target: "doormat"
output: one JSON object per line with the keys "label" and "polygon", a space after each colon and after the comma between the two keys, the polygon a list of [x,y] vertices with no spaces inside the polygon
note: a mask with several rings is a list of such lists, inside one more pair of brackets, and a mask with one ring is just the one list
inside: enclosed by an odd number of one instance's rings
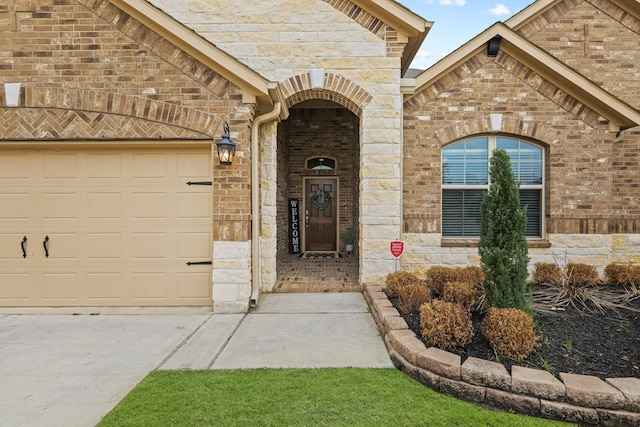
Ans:
{"label": "doormat", "polygon": [[336,259],[341,257],[340,253],[336,251],[305,251],[301,256],[301,258],[305,259],[306,258],[334,258]]}

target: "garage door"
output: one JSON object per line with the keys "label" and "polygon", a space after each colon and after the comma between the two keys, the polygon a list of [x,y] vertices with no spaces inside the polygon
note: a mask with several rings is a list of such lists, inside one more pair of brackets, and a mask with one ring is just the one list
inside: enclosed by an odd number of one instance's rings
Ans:
{"label": "garage door", "polygon": [[0,306],[187,306],[211,304],[211,265],[186,263],[211,260],[211,186],[187,185],[189,181],[211,181],[211,154],[208,148],[120,149],[45,149],[0,150]]}

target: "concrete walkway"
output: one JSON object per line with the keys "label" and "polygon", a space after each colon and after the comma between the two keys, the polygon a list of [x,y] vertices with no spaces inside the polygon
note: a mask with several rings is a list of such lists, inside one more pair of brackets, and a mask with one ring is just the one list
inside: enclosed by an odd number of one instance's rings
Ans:
{"label": "concrete walkway", "polygon": [[0,426],[93,426],[108,412],[145,376],[153,369],[229,369],[262,368],[367,367],[393,367],[391,361],[362,295],[358,293],[331,293],[327,294],[263,294],[258,308],[249,314],[57,315],[0,315]]}

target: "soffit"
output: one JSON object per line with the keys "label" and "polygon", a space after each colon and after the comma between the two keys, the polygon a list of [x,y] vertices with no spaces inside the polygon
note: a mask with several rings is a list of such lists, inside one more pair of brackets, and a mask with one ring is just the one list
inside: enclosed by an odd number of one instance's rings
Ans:
{"label": "soffit", "polygon": [[177,21],[146,1],[142,0],[108,0],[113,4],[199,61],[240,88],[243,92],[246,102],[255,102],[265,110],[274,104],[269,92],[273,93],[273,83],[220,49]]}
{"label": "soffit", "polygon": [[584,104],[595,111],[610,122],[610,130],[617,131],[640,125],[640,112],[628,104],[606,91],[584,76],[538,47],[524,39],[503,23],[496,23],[454,52],[421,74],[416,77],[416,94],[422,91],[471,57],[486,49],[487,42],[495,36],[501,36],[500,50],[510,55]]}
{"label": "soffit", "polygon": [[407,38],[407,44],[403,53],[401,65],[403,75],[406,71],[422,44],[433,24],[433,22],[428,21],[413,12],[396,1],[390,0],[350,0],[355,4],[394,29]]}

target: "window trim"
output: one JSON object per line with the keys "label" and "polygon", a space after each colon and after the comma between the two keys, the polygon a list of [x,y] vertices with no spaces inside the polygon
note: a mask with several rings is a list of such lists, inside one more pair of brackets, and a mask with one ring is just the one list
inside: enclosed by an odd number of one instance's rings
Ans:
{"label": "window trim", "polygon": [[[313,156],[305,159],[305,170],[311,170],[334,171],[338,169],[338,165],[337,159],[332,156]],[[322,162],[328,160],[333,162],[334,167],[327,167],[323,168],[317,167],[309,167],[310,163],[315,160],[319,161],[319,163],[324,163]]]}
{"label": "window trim", "polygon": [[[444,190],[488,190],[491,184],[489,173],[490,162],[493,151],[497,148],[497,139],[504,138],[527,143],[541,150],[541,184],[524,184],[520,185],[519,190],[540,190],[540,236],[526,236],[527,241],[546,241],[546,226],[545,222],[547,181],[546,176],[546,147],[541,143],[513,135],[501,134],[496,133],[488,135],[484,134],[467,137],[450,143],[441,147],[440,166],[441,177],[440,182],[441,187],[440,192],[441,199],[440,204],[440,232],[442,241],[469,242],[473,242],[479,240],[479,236],[443,236],[444,224]],[[476,184],[469,185],[459,184],[444,184],[442,171],[443,165],[443,155],[446,148],[465,141],[480,138],[487,138],[487,177],[488,183],[480,185]],[[450,247],[457,247],[457,244]]]}

